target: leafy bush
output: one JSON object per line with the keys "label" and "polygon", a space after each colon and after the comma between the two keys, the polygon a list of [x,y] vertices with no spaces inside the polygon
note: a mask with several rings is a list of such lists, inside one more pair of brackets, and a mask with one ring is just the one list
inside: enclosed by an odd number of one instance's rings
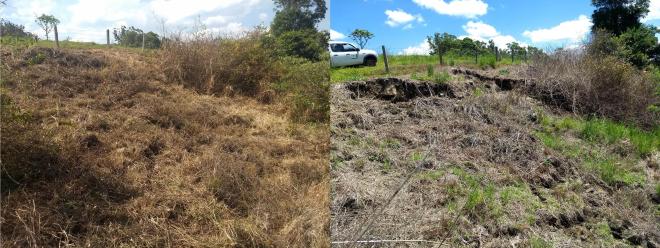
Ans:
{"label": "leafy bush", "polygon": [[329,37],[327,33],[323,32],[319,32],[313,29],[306,29],[304,30],[296,30],[285,32],[278,36],[270,36],[265,38],[264,41],[268,48],[276,51],[279,56],[294,56],[314,61],[320,61],[321,58],[326,51],[327,44]]}
{"label": "leafy bush", "polygon": [[328,60],[323,60],[323,62],[311,62],[297,58],[287,57],[280,62],[287,70],[286,74],[277,82],[277,88],[280,94],[290,94],[288,101],[291,107],[291,117],[294,121],[303,122],[325,122],[329,120],[329,112],[330,108],[329,101],[329,67]]}

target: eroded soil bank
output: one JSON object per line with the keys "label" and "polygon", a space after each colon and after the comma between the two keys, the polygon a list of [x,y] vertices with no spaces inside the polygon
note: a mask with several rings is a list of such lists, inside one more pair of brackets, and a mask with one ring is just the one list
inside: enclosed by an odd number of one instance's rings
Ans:
{"label": "eroded soil bank", "polygon": [[[359,240],[420,240],[435,241],[377,244],[382,246],[427,247],[442,243],[446,246],[521,247],[538,246],[572,247],[629,246],[657,247],[660,241],[657,193],[655,189],[658,179],[658,154],[635,159],[630,155],[617,156],[641,173],[639,184],[608,184],[581,156],[569,156],[566,152],[548,147],[543,135],[548,125],[544,120],[568,115],[560,109],[552,109],[516,89],[526,81],[520,79],[491,76],[487,73],[457,69],[455,79],[445,84],[391,78],[336,84],[333,89],[331,103],[331,200],[332,220],[331,229],[333,241],[351,241],[363,230],[365,234]],[[582,143],[577,132],[565,131],[554,135],[588,151],[608,153],[626,144],[607,145]],[[410,181],[388,205],[388,200],[410,173],[414,173]],[[369,218],[376,220],[370,226]]]}

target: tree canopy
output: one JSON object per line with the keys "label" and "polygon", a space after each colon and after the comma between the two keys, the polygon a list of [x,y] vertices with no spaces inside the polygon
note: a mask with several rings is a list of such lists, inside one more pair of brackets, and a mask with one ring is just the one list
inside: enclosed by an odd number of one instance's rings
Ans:
{"label": "tree canopy", "polygon": [[144,31],[138,28],[132,26],[128,27],[124,26],[119,27],[121,28],[113,28],[113,34],[114,38],[117,43],[123,46],[132,47],[142,47],[142,34],[144,34],[145,48],[150,48],[152,49],[160,47],[161,43],[160,37],[155,33],[152,32],[144,33]]}
{"label": "tree canopy", "polygon": [[596,8],[592,16],[593,22],[591,41],[587,51],[592,54],[605,55],[614,55],[640,68],[645,67],[650,64],[651,59],[658,57],[660,50],[657,37],[658,29],[654,26],[642,24],[642,20],[649,12],[650,0],[592,0],[592,5]]}
{"label": "tree canopy", "polygon": [[356,29],[348,36],[352,39],[359,45],[361,49],[365,47],[368,41],[374,37],[374,34],[367,30],[361,29]]}
{"label": "tree canopy", "polygon": [[271,25],[271,31],[277,36],[289,31],[308,29],[316,29],[316,24],[320,22],[324,17],[327,10],[325,0],[274,0],[275,5],[277,10],[273,21]]}
{"label": "tree canopy", "polygon": [[60,21],[52,15],[49,15],[43,14],[37,18],[36,17],[35,22],[44,30],[47,41],[49,38],[49,34],[52,30],[54,26],[60,23]]}
{"label": "tree canopy", "polygon": [[33,34],[25,31],[25,27],[23,25],[15,24],[9,21],[10,20],[0,19],[0,35],[2,36],[23,37],[28,37],[32,38],[37,36]]}
{"label": "tree canopy", "polygon": [[315,26],[325,17],[327,9],[325,0],[274,0],[276,8],[275,18],[271,24],[270,31],[272,35],[265,43],[277,50],[282,55],[299,57],[316,61],[320,60],[322,55],[326,50],[329,34],[328,32],[319,32]]}
{"label": "tree canopy", "polygon": [[650,0],[592,0],[592,5],[597,8],[592,15],[592,19],[593,23],[592,30],[603,29],[618,36],[631,28],[639,28],[642,24],[641,19],[647,15],[649,11]]}

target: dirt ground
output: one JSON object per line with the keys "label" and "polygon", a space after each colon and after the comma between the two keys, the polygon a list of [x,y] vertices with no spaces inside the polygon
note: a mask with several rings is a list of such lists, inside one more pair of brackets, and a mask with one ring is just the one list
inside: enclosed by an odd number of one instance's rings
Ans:
{"label": "dirt ground", "polygon": [[[654,189],[657,182],[657,155],[640,162],[649,171],[646,185],[613,188],[605,184],[591,171],[582,166],[581,160],[568,157],[545,146],[534,133],[541,128],[539,113],[553,116],[568,115],[562,111],[546,106],[519,90],[527,82],[514,71],[506,77],[500,76],[497,71],[479,72],[457,69],[451,82],[440,84],[396,78],[387,78],[337,84],[333,87],[331,103],[331,239],[337,247],[347,246],[343,241],[366,240],[377,241],[361,244],[366,247],[593,247],[631,246],[657,247],[660,241],[660,217],[657,213],[658,196]],[[576,139],[574,135],[567,134],[561,139]],[[408,242],[390,242],[386,240],[408,240]],[[405,187],[399,187],[411,176]],[[389,199],[399,189],[397,196]]]}
{"label": "dirt ground", "polygon": [[78,50],[36,48],[28,50],[2,49],[3,112],[7,100],[17,112],[5,116],[16,116],[15,121],[5,119],[2,136],[3,162],[1,212],[2,247],[42,247],[46,246],[123,247],[321,247],[328,246],[328,181],[327,172],[328,136],[327,127],[296,124],[289,120],[286,108],[279,103],[263,104],[253,98],[204,95],[166,80],[159,68],[158,54],[145,54],[117,49]]}

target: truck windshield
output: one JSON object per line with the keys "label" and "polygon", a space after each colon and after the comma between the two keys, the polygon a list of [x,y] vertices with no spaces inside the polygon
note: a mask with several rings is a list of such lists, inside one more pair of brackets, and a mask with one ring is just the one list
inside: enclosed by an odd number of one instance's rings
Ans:
{"label": "truck windshield", "polygon": [[360,51],[356,47],[350,44],[346,43],[342,43],[338,44],[331,44],[330,46],[332,51],[335,52],[347,52]]}

